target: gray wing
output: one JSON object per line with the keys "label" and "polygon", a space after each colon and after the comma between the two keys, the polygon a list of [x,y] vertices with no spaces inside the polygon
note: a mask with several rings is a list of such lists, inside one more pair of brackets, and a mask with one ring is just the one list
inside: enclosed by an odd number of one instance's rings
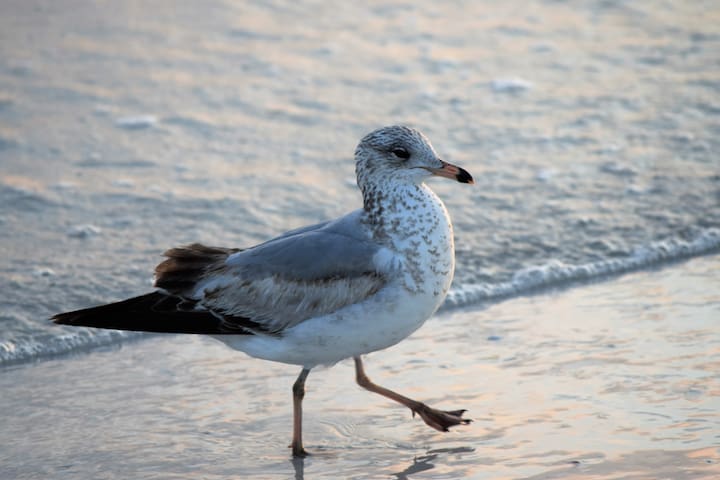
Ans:
{"label": "gray wing", "polygon": [[[246,331],[249,325],[257,325],[256,331],[276,333],[312,317],[329,313],[362,300],[375,293],[387,283],[388,272],[378,267],[374,257],[383,247],[371,241],[359,219],[359,212],[354,212],[338,220],[296,230],[252,248],[244,250],[213,249],[196,245],[166,252],[170,258],[156,268],[157,286],[194,302],[194,308],[207,310],[224,319],[227,329],[232,331],[234,323]],[[204,262],[193,257],[193,253],[203,248],[209,249],[211,258],[200,268],[186,268],[187,274],[182,282],[178,282],[177,269],[162,267],[169,262],[178,264],[179,252],[190,260],[179,262],[198,265]],[[173,291],[167,287],[179,287]]]}
{"label": "gray wing", "polygon": [[352,221],[354,217],[348,216],[334,222],[329,222],[293,231],[247,250],[235,253],[228,257],[226,265],[236,273],[241,272],[244,279],[265,278],[269,276],[277,276],[288,280],[307,281],[321,281],[333,278],[353,277],[367,274],[375,269],[373,257],[381,247],[363,234],[363,227]]}

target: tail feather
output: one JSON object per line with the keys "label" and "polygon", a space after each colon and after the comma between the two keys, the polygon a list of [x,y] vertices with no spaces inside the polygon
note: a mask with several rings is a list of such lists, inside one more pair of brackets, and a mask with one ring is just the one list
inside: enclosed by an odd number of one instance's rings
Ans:
{"label": "tail feather", "polygon": [[[193,310],[193,303],[178,297],[157,291],[114,303],[55,315],[51,319],[57,324],[134,331],[150,332],[207,334],[228,333],[222,326],[223,320],[209,312]],[[245,334],[250,332],[236,329],[233,334]]]}
{"label": "tail feather", "polygon": [[156,267],[155,272],[156,279],[155,286],[176,295],[187,295],[201,278],[210,270],[219,266],[223,265],[228,256],[241,250],[227,248],[206,246],[197,243],[181,247],[172,248],[164,253],[166,259]]}

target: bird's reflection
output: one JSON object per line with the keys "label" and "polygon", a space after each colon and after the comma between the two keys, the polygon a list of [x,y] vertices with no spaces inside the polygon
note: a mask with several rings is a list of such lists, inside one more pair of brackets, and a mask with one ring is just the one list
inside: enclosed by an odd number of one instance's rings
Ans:
{"label": "bird's reflection", "polygon": [[413,458],[413,463],[402,471],[392,474],[399,480],[410,480],[411,475],[433,469],[436,466],[432,462],[441,454],[448,454],[474,452],[474,449],[470,447],[457,447],[455,448],[448,448],[431,450],[425,455]]}
{"label": "bird's reflection", "polygon": [[293,466],[295,474],[295,480],[304,480],[304,467],[305,457],[292,457],[291,462]]}
{"label": "bird's reflection", "polygon": [[392,474],[399,480],[406,480],[410,479],[410,475],[421,472],[433,469],[435,466],[431,461],[437,458],[437,454],[429,454],[419,457],[415,457],[412,464],[402,471]]}
{"label": "bird's reflection", "polygon": [[[454,448],[448,448],[431,450],[425,455],[413,458],[412,463],[402,471],[391,474],[398,480],[410,480],[412,475],[433,469],[436,466],[432,462],[442,454],[452,454],[473,452],[475,448],[469,447],[458,447]],[[293,466],[295,474],[295,480],[304,480],[304,474],[305,458],[301,457],[294,457],[290,460]]]}

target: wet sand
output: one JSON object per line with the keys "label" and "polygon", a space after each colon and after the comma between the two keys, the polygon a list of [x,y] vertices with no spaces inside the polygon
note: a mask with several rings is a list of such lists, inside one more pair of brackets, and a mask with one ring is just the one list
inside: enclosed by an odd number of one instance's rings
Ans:
{"label": "wet sand", "polygon": [[310,373],[305,404],[305,441],[313,455],[303,461],[292,461],[288,447],[291,424],[290,389],[298,369],[247,358],[210,339],[194,336],[157,336],[98,351],[4,369],[0,377],[0,409],[3,413],[0,448],[3,478],[213,479],[218,478],[579,478],[583,479],[628,478],[716,478],[720,473],[720,335],[717,324],[720,314],[720,256],[712,256],[590,284],[514,299],[488,306],[441,313],[399,346],[367,357],[367,372],[375,381],[441,408],[467,408],[474,423],[443,435],[430,429],[404,409],[356,387],[350,362]]}

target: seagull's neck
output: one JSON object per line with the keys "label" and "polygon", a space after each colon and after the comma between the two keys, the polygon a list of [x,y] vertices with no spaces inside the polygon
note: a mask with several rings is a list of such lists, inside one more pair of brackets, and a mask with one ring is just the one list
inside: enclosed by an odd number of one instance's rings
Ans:
{"label": "seagull's neck", "polygon": [[[449,217],[444,205],[437,195],[424,183],[401,182],[388,179],[367,186],[363,191],[363,198],[364,214],[368,223],[378,234],[391,236],[399,239],[417,234],[426,234],[437,226],[451,227]],[[441,220],[442,225],[435,225],[436,220]]]}
{"label": "seagull's neck", "polygon": [[407,289],[418,291],[429,291],[444,296],[450,284],[454,271],[454,247],[452,226],[446,209],[442,202],[425,183],[393,182],[388,180],[374,184],[363,190],[364,204],[364,219],[376,241],[403,256],[410,275],[405,282]]}

